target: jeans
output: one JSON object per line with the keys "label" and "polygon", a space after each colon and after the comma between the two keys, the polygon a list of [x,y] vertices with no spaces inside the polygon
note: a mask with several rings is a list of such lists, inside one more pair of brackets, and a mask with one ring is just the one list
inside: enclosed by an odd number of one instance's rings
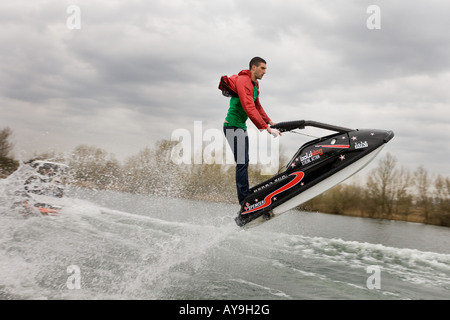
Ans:
{"label": "jeans", "polygon": [[249,158],[249,141],[247,131],[241,128],[230,126],[224,126],[224,133],[227,140],[232,150],[234,155],[234,159],[236,163],[236,186],[238,198],[239,203],[242,204],[244,200],[248,195],[250,193],[249,188],[248,174]]}

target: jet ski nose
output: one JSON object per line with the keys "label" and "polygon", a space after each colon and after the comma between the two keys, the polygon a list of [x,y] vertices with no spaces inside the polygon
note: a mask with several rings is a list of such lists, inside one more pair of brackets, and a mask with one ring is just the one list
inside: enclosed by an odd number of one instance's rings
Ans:
{"label": "jet ski nose", "polygon": [[384,138],[384,142],[386,143],[391,140],[394,136],[394,132],[390,130],[386,131],[386,134]]}

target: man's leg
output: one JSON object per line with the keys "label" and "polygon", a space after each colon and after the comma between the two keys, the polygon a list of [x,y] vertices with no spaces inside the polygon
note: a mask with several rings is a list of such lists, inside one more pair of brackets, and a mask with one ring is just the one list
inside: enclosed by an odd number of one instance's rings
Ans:
{"label": "man's leg", "polygon": [[242,203],[249,193],[248,169],[249,165],[249,141],[248,136],[246,131],[240,129],[242,136],[237,137],[237,151],[236,179],[236,183],[238,194],[238,200],[241,205]]}
{"label": "man's leg", "polygon": [[240,128],[232,127],[224,127],[225,135],[230,146],[233,152],[236,165],[236,185],[239,203],[241,204],[245,198],[249,193],[248,171],[249,161],[249,141],[247,131]]}

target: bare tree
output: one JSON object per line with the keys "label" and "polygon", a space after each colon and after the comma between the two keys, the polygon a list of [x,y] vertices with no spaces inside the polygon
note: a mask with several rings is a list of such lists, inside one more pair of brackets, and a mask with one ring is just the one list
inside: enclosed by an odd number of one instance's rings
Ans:
{"label": "bare tree", "polygon": [[443,175],[438,175],[435,181],[435,188],[434,195],[435,193],[434,208],[438,217],[439,215],[440,223],[442,225],[450,226],[450,178],[441,176]]}
{"label": "bare tree", "polygon": [[441,211],[450,211],[450,178],[446,177],[441,176],[443,175],[438,175],[436,179],[435,180],[435,187],[434,196],[436,205],[438,210]]}
{"label": "bare tree", "polygon": [[414,182],[417,194],[417,205],[421,208],[425,218],[425,221],[428,221],[429,216],[431,208],[430,189],[431,184],[431,180],[429,177],[428,173],[425,168],[421,164],[414,173]]}
{"label": "bare tree", "polygon": [[9,127],[3,128],[5,129],[0,130],[0,157],[6,158],[12,150],[15,144],[10,141],[10,137],[11,137],[13,132],[12,131]]}
{"label": "bare tree", "polygon": [[106,189],[111,188],[115,188],[120,178],[120,165],[113,155],[100,148],[84,145],[79,145],[74,150],[68,162],[69,166],[73,171],[73,177],[76,182],[81,183],[87,183],[97,187],[102,187]]}
{"label": "bare tree", "polygon": [[393,201],[395,198],[394,184],[396,172],[395,169],[397,162],[396,158],[389,153],[387,153],[385,157],[379,161],[379,166],[371,171],[371,173],[368,178],[367,183],[368,196],[375,208],[371,209],[375,212],[379,212],[383,215],[391,216],[393,207]]}
{"label": "bare tree", "polygon": [[395,204],[394,205],[394,213],[403,216],[405,220],[410,212],[412,204],[412,198],[408,191],[411,181],[411,176],[408,170],[403,167],[400,169],[395,171],[392,183],[393,183],[393,192]]}

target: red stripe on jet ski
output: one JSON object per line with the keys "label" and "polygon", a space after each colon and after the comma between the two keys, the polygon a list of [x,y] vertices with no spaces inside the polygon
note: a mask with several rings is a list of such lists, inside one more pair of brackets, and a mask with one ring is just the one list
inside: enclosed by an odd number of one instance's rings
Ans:
{"label": "red stripe on jet ski", "polygon": [[317,145],[314,147],[318,147],[333,148],[339,148],[343,149],[350,148],[350,145]]}
{"label": "red stripe on jet ski", "polygon": [[295,178],[287,184],[268,195],[264,198],[264,203],[263,205],[253,209],[240,213],[243,215],[259,210],[263,209],[269,206],[272,202],[272,198],[276,195],[295,186],[296,185],[304,178],[304,172],[300,171],[290,174],[289,176],[295,175]]}

